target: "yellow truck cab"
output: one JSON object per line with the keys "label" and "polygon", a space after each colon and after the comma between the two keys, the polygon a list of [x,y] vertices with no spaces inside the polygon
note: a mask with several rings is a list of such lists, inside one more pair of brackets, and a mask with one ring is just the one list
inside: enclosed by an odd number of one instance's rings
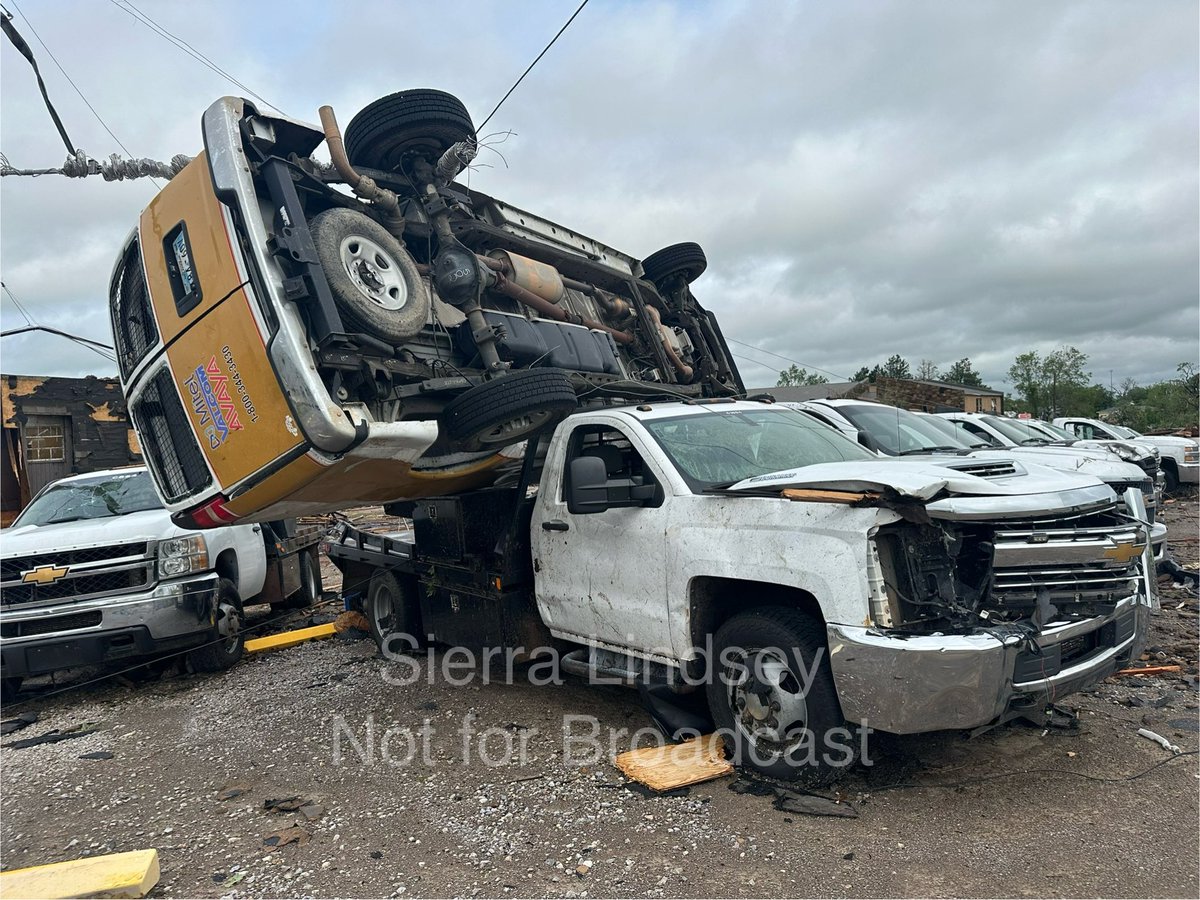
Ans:
{"label": "yellow truck cab", "polygon": [[[410,90],[375,101],[352,119],[343,138],[331,109],[323,108],[321,127],[261,112],[248,100],[226,96],[203,115],[204,150],[158,193],[126,241],[110,282],[110,308],[122,383],[150,471],[167,507],[182,527],[212,527],[237,521],[286,518],[344,507],[453,493],[489,483],[519,455],[522,442],[584,403],[634,397],[721,397],[744,390],[715,318],[698,304],[689,287],[707,265],[696,244],[674,244],[640,261],[606,245],[454,182],[478,150],[470,117],[457,99],[436,90]],[[325,141],[335,165],[317,163],[310,154]]]}

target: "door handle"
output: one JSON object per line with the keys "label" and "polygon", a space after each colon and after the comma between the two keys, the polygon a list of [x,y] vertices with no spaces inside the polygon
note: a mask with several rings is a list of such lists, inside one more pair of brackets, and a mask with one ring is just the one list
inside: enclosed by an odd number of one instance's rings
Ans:
{"label": "door handle", "polygon": [[563,532],[568,531],[570,526],[566,522],[559,520],[551,520],[547,521],[543,521],[541,526],[544,531],[554,531]]}

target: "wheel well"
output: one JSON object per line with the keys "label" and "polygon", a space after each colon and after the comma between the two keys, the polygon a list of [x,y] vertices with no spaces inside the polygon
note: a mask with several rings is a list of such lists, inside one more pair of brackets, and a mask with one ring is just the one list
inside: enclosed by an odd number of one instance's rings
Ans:
{"label": "wheel well", "polygon": [[1176,460],[1171,457],[1163,456],[1160,460],[1160,467],[1164,470],[1169,469],[1177,473],[1178,472]]}
{"label": "wheel well", "polygon": [[219,553],[215,563],[214,569],[221,578],[227,578],[234,583],[235,587],[239,587],[239,594],[240,590],[238,575],[239,571],[237,558],[235,550],[227,549]]}
{"label": "wheel well", "polygon": [[819,603],[811,593],[798,588],[777,584],[708,576],[693,578],[690,585],[691,635],[693,646],[704,647],[706,636],[712,634],[728,619],[737,613],[757,607],[770,606],[797,609],[824,625],[824,619]]}

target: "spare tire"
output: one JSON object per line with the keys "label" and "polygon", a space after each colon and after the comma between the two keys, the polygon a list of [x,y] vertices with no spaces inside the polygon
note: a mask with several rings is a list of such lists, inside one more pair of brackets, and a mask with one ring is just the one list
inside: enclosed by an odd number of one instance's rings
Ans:
{"label": "spare tire", "polygon": [[529,369],[512,371],[465,391],[447,404],[440,419],[443,434],[455,445],[464,450],[499,449],[526,439],[576,409],[579,404],[573,387],[565,372],[555,369]]}
{"label": "spare tire", "polygon": [[707,261],[704,251],[696,242],[685,242],[660,249],[643,260],[644,277],[657,285],[671,276],[682,275],[688,284],[696,280],[707,268]]}
{"label": "spare tire", "polygon": [[395,93],[370,103],[354,117],[346,128],[344,137],[347,154],[352,165],[389,171],[403,171],[405,158],[422,157],[434,163],[452,144],[475,139],[475,129],[465,106],[453,95],[433,89],[414,89]]}
{"label": "spare tire", "polygon": [[402,343],[420,332],[428,320],[431,303],[429,289],[410,254],[383,226],[359,211],[336,207],[318,214],[310,224],[312,239],[335,302],[349,330],[356,330],[394,345]]}

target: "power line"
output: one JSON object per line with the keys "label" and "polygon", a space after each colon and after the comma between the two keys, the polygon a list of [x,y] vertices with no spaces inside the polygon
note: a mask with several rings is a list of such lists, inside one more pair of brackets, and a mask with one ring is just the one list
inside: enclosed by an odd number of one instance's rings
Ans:
{"label": "power line", "polygon": [[31,49],[12,23],[12,16],[7,10],[0,8],[3,12],[0,16],[0,28],[13,46],[29,63],[35,74],[36,80],[45,105],[60,136],[67,148],[69,154],[74,154],[76,149],[67,132],[49,96],[45,83]]}
{"label": "power line", "polygon": [[279,109],[233,76],[191,45],[162,26],[128,0],[109,0],[114,6],[133,18],[203,65],[241,90],[246,92],[274,110]]}
{"label": "power line", "polygon": [[48,326],[38,324],[4,331],[0,331],[0,338],[35,331],[41,331],[68,339],[96,353],[111,363],[117,362],[115,356],[109,351],[113,350],[112,346]]}
{"label": "power line", "polygon": [[533,61],[501,99],[497,105],[479,126],[477,130],[482,130],[503,104],[529,73],[549,50],[570,25],[587,4],[589,0],[584,0],[541,52]]}
{"label": "power line", "polygon": [[6,293],[30,326],[36,323],[19,300],[3,282],[0,282],[0,288]]}
{"label": "power line", "polygon": [[[132,157],[133,155],[107,124],[94,107],[75,83],[40,36],[28,18],[13,0],[8,0],[22,17],[35,37],[45,50],[59,70],[105,130],[113,139],[126,155]],[[78,150],[71,149],[72,154],[77,154]],[[162,188],[156,182],[156,188]]]}
{"label": "power line", "polygon": [[[799,366],[806,369],[812,369],[845,381],[851,380],[842,375],[808,364],[803,363],[799,361],[748,343],[727,337],[726,342],[737,344],[750,349],[758,351]],[[765,365],[763,362],[757,362],[761,365]]]}

